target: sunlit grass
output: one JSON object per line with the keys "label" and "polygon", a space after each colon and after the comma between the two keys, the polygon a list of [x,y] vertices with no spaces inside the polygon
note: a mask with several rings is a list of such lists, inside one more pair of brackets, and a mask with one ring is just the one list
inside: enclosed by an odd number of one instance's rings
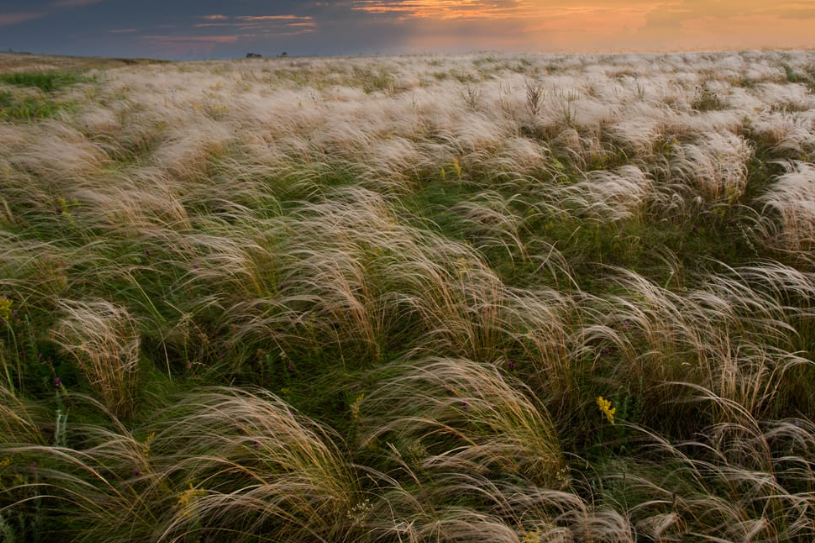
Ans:
{"label": "sunlit grass", "polygon": [[764,53],[637,56],[462,56],[270,60],[179,64],[87,64],[38,57],[0,73],[0,524],[2,541],[474,542],[633,541],[804,542],[815,536],[813,477],[815,234],[813,54]]}

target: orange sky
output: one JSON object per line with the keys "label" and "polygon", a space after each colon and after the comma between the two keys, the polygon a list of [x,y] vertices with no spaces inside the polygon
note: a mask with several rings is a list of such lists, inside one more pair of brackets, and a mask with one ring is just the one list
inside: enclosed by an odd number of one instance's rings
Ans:
{"label": "orange sky", "polygon": [[597,52],[804,48],[815,49],[815,0],[275,0],[0,0],[0,48],[53,53],[180,58],[230,58],[254,51],[272,55],[284,50],[297,55],[401,53],[444,51]]}
{"label": "orange sky", "polygon": [[412,47],[429,49],[459,47],[465,42],[469,45],[532,51],[539,50],[574,50],[578,51],[613,50],[742,49],[746,48],[815,47],[815,0],[781,1],[757,0],[671,0],[654,2],[634,0],[356,0],[352,9],[395,19],[405,24],[414,24],[416,29],[410,43]]}

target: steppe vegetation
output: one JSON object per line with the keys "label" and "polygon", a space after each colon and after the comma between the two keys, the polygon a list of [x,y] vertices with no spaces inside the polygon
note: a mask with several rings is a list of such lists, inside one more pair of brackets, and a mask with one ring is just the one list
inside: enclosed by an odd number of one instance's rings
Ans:
{"label": "steppe vegetation", "polygon": [[0,77],[0,540],[101,542],[634,542],[811,542],[815,537],[815,53],[766,53],[587,56],[496,56],[282,59],[50,70],[14,66]]}

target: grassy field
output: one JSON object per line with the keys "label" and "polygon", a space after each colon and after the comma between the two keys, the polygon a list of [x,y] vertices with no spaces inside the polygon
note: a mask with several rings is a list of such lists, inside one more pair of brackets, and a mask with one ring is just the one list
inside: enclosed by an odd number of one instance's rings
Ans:
{"label": "grassy field", "polygon": [[253,60],[157,64],[0,57],[0,541],[157,542],[537,543],[548,542],[812,542],[815,534],[815,53],[764,53],[591,56],[440,56]]}

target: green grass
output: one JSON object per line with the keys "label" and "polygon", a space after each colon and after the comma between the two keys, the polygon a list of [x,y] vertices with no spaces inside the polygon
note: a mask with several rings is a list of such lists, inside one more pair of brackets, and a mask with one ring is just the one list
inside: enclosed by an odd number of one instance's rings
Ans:
{"label": "green grass", "polygon": [[[127,66],[96,81],[77,72],[0,75],[0,540],[120,543],[124,541],[431,542],[653,541],[804,542],[815,532],[811,452],[815,443],[815,327],[813,323],[815,219],[806,96],[794,103],[778,85],[802,83],[813,55],[746,54],[744,67],[727,55],[672,57],[471,57],[263,60],[252,66],[230,62]],[[540,85],[538,103],[529,104],[529,85]],[[69,89],[93,82],[92,93]]]}
{"label": "green grass", "polygon": [[[58,112],[70,109],[72,104],[55,96],[59,91],[71,85],[93,82],[95,79],[79,73],[69,72],[13,72],[9,73],[0,73],[0,119],[11,120],[36,120],[54,117]],[[42,92],[36,94],[2,89],[3,85],[28,89],[37,89]]]}
{"label": "green grass", "polygon": [[50,118],[55,116],[58,112],[66,110],[71,106],[65,102],[52,99],[47,96],[19,96],[14,93],[0,90],[0,119],[11,120],[34,120]]}
{"label": "green grass", "polygon": [[66,72],[13,72],[9,73],[0,73],[0,84],[11,85],[13,86],[37,88],[46,93],[50,93],[74,84],[92,82],[93,78],[84,75],[80,73]]}

